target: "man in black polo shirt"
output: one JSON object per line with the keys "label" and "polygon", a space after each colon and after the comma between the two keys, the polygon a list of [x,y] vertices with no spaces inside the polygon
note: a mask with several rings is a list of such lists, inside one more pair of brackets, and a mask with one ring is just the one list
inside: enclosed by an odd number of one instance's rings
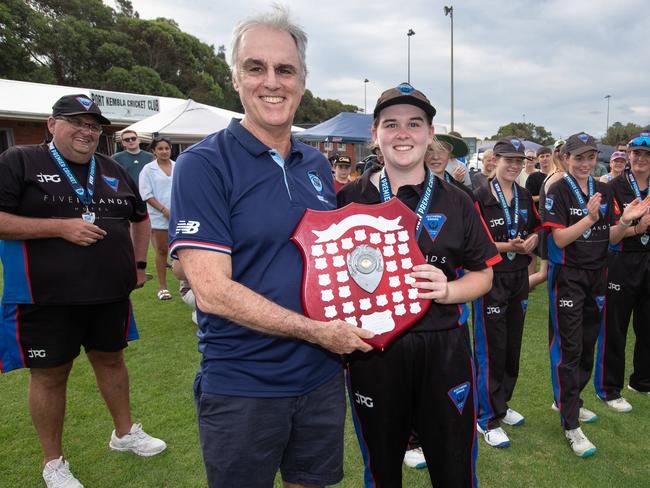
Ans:
{"label": "man in black polo shirt", "polygon": [[[150,228],[146,209],[135,184],[125,170],[108,157],[95,153],[103,125],[110,124],[93,101],[84,95],[69,95],[58,99],[46,124],[53,137],[51,144],[13,147],[0,156],[0,247],[4,273],[0,351],[0,366],[4,372],[19,368],[30,368],[29,400],[30,412],[44,453],[43,476],[48,487],[75,488],[83,487],[70,472],[68,462],[63,458],[62,441],[67,381],[74,361],[83,345],[96,377],[98,387],[109,409],[115,426],[108,446],[113,450],[130,451],[143,456],[155,455],[165,449],[165,443],[146,434],[139,425],[132,422],[129,401],[128,374],[122,352],[129,339],[137,338],[129,297],[130,292],[145,282],[146,252]],[[128,233],[131,226],[133,230],[133,243]]]}
{"label": "man in black polo shirt", "polygon": [[550,148],[543,146],[537,150],[536,154],[540,167],[540,171],[537,171],[530,174],[526,180],[525,187],[530,193],[535,203],[539,202],[539,195],[542,184],[548,175],[553,171],[552,152]]}

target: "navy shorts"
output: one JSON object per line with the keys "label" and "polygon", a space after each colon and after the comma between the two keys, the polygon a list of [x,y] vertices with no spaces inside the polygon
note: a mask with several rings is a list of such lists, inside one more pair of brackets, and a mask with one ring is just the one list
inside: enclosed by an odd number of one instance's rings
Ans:
{"label": "navy shorts", "polygon": [[103,304],[55,306],[28,304],[3,304],[0,326],[0,367],[4,373],[16,368],[45,368],[61,366],[72,361],[80,354],[81,346],[87,351],[115,352],[126,348],[128,340],[137,339],[137,331],[133,317],[130,299]]}
{"label": "navy shorts", "polygon": [[343,433],[346,408],[343,375],[342,371],[316,389],[300,397],[266,398],[215,395],[200,391],[200,382],[195,389],[200,437],[209,488],[241,487],[254,488],[271,488],[279,468],[283,480],[290,483],[322,486],[336,484],[343,478]]}

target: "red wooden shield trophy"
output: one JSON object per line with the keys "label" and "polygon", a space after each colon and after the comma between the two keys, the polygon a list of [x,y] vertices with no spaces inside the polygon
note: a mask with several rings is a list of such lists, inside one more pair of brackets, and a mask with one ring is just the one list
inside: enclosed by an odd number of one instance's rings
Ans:
{"label": "red wooden shield trophy", "polygon": [[338,319],[374,332],[375,336],[366,342],[382,351],[394,338],[417,322],[427,311],[432,301],[417,298],[418,290],[409,286],[416,280],[409,275],[414,265],[426,263],[414,237],[418,216],[395,197],[387,202],[376,205],[365,205],[353,203],[334,211],[306,210],[292,237],[303,255],[304,263],[302,290],[302,303],[306,315],[314,320],[328,321]]}

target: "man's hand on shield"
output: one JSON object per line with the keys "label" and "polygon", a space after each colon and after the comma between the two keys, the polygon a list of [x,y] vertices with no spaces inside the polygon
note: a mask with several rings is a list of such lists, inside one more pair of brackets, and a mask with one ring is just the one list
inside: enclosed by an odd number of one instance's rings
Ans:
{"label": "man's hand on shield", "polygon": [[309,328],[312,335],[311,342],[314,342],[334,353],[341,354],[348,354],[357,350],[368,352],[372,350],[372,347],[362,339],[371,339],[375,334],[368,330],[359,328],[341,320],[337,320],[329,322],[316,322],[318,327]]}
{"label": "man's hand on shield", "polygon": [[449,296],[449,291],[447,278],[443,271],[429,264],[415,265],[410,275],[417,280],[412,286],[421,290],[417,298],[427,299],[431,299],[437,302],[443,302]]}

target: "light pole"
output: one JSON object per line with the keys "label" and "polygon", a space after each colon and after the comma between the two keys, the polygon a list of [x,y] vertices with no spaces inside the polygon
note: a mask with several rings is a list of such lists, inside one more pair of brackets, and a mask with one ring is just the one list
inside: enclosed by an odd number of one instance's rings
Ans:
{"label": "light pole", "polygon": [[369,79],[365,78],[364,79],[364,114],[368,113],[367,112],[367,84],[369,81]]}
{"label": "light pole", "polygon": [[407,81],[410,85],[410,40],[411,36],[415,35],[415,33],[413,29],[409,29],[407,33],[408,50],[407,55]]}
{"label": "light pole", "polygon": [[606,126],[605,137],[607,137],[609,125],[610,102],[611,95],[607,95],[603,98],[607,99],[607,107]]}
{"label": "light pole", "polygon": [[445,6],[444,9],[445,16],[449,16],[451,21],[451,130],[454,131],[454,52],[453,29],[453,6]]}
{"label": "light pole", "polygon": [[522,114],[524,126],[526,123],[526,114],[524,114],[526,113]]}

